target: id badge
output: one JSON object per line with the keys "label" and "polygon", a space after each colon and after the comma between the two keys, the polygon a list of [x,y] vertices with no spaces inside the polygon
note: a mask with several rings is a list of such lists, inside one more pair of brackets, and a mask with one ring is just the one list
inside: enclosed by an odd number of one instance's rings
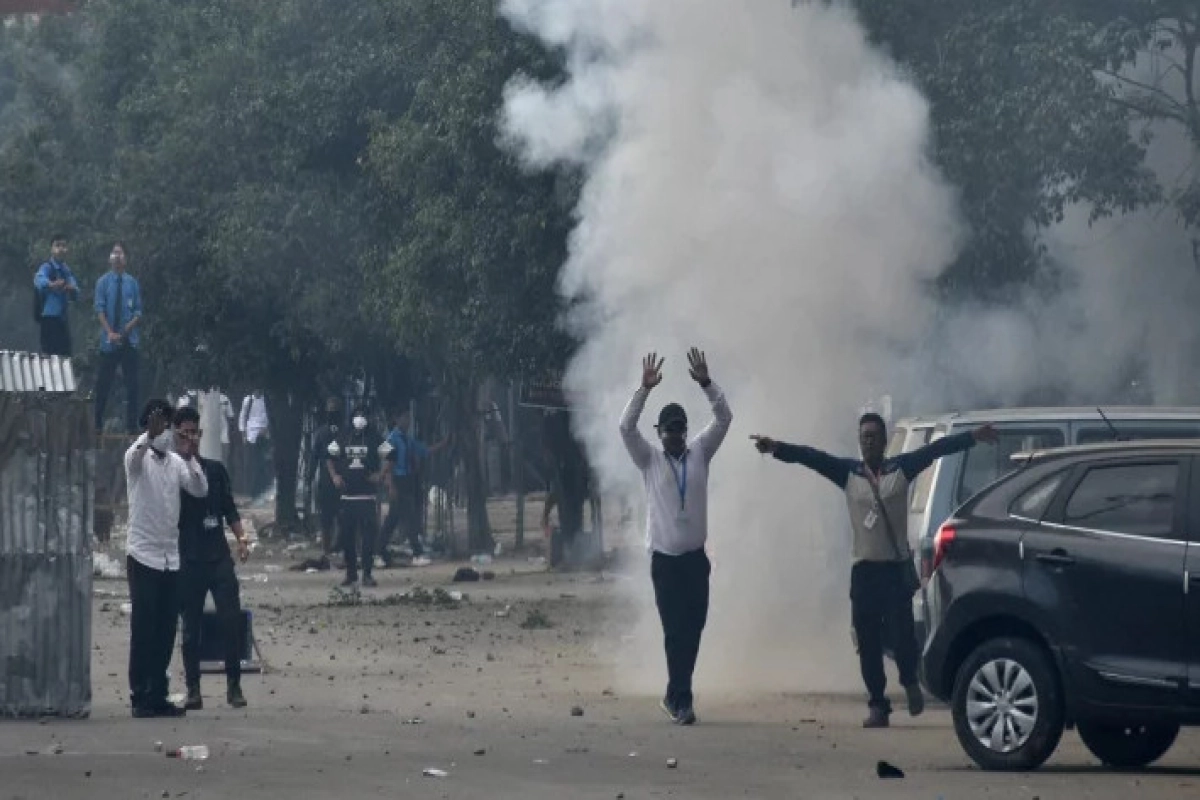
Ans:
{"label": "id badge", "polygon": [[204,519],[204,528],[207,530],[214,530],[220,527],[220,520],[218,517],[210,515]]}
{"label": "id badge", "polygon": [[878,517],[873,507],[866,515],[863,522],[865,529],[872,530],[877,523]]}

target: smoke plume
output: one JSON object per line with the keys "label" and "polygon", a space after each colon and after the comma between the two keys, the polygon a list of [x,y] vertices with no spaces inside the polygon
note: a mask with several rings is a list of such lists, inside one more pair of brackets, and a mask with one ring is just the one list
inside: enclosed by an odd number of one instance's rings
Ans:
{"label": "smoke plume", "polygon": [[[553,89],[518,80],[510,86],[504,117],[505,134],[534,168],[581,164],[588,171],[561,291],[584,305],[573,321],[586,343],[566,374],[567,389],[578,397],[578,430],[608,492],[641,500],[641,485],[617,434],[618,417],[640,380],[640,357],[651,350],[666,356],[665,379],[647,405],[647,418],[672,399],[686,404],[694,432],[711,416],[701,393],[686,375],[686,347],[702,347],[733,409],[734,425],[713,464],[710,486],[710,541],[714,562],[712,606],[697,681],[699,690],[844,690],[857,684],[849,635],[847,522],[837,489],[810,473],[758,457],[747,438],[754,431],[852,453],[857,410],[871,396],[895,387],[891,353],[920,339],[932,308],[921,287],[953,257],[958,236],[954,197],[927,160],[928,107],[918,92],[869,45],[852,15],[835,5],[711,0],[504,0],[508,19],[566,52],[570,80]],[[619,665],[626,689],[661,692],[663,665],[648,577],[633,583],[645,612]],[[641,541],[641,514],[633,514],[631,540]]]}

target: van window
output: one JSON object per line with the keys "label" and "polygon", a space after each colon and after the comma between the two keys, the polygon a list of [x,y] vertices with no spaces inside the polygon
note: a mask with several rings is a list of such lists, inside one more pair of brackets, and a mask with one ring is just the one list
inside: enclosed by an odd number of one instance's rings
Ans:
{"label": "van window", "polygon": [[[1145,426],[1133,427],[1115,420],[1114,425],[1122,439],[1189,439],[1200,438],[1200,424],[1193,426],[1182,425],[1166,426]],[[1088,444],[1113,441],[1114,437],[1111,430],[1106,427],[1089,427],[1078,430],[1076,438],[1077,444]]]}
{"label": "van window", "polygon": [[981,444],[966,451],[959,483],[955,498],[957,503],[961,504],[986,486],[1015,469],[1010,456],[1026,451],[1064,446],[1065,440],[1062,430],[1056,427],[998,428],[998,440],[995,445]]}
{"label": "van window", "polygon": [[1179,468],[1176,462],[1146,464],[1123,464],[1094,467],[1088,471],[1068,500],[1063,516],[1063,523],[1068,526],[1160,538],[1172,538],[1174,534],[1175,503]]}

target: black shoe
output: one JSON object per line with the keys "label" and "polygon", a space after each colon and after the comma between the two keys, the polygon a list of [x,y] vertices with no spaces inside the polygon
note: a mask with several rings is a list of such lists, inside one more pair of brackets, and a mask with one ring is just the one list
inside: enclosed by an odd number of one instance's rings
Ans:
{"label": "black shoe", "polygon": [[180,718],[186,716],[186,710],[164,700],[161,704],[155,705],[152,709],[154,716],[164,718]]}
{"label": "black shoe", "polygon": [[370,575],[364,575],[362,582],[362,586],[366,588],[373,588],[377,587],[377,583],[374,578]]}
{"label": "black shoe", "polygon": [[694,725],[698,721],[691,703],[682,707],[677,711],[675,719],[676,724],[687,726]]}
{"label": "black shoe", "polygon": [[156,717],[157,715],[153,709],[145,706],[132,706],[132,717],[138,719],[147,719]]}
{"label": "black shoe", "polygon": [[888,728],[890,724],[890,710],[883,708],[874,707],[870,708],[868,717],[863,721],[863,728],[870,729],[875,729]]}
{"label": "black shoe", "polygon": [[660,701],[659,708],[670,718],[672,722],[678,722],[678,713],[673,704],[665,697]]}
{"label": "black shoe", "polygon": [[203,702],[199,684],[195,684],[188,687],[186,700],[183,708],[187,711],[197,711],[203,709]]}
{"label": "black shoe", "polygon": [[351,587],[355,585],[358,581],[357,576],[347,576],[340,585],[344,588]]}
{"label": "black shoe", "polygon": [[227,700],[229,705],[234,708],[243,708],[247,706],[247,702],[245,699],[239,684],[233,683],[227,687]]}
{"label": "black shoe", "polygon": [[914,684],[905,688],[907,700],[908,710],[911,716],[915,717],[920,715],[924,711],[925,705],[925,700],[919,684]]}

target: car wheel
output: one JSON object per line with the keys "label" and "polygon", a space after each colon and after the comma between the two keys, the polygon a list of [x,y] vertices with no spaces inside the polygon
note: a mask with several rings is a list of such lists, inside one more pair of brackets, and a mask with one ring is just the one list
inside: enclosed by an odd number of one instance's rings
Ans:
{"label": "car wheel", "polygon": [[1107,766],[1120,769],[1132,769],[1145,767],[1163,757],[1174,743],[1180,730],[1180,725],[1176,723],[1129,725],[1117,723],[1087,722],[1080,720],[1077,725],[1080,736],[1089,751]]}
{"label": "car wheel", "polygon": [[1064,727],[1064,707],[1057,671],[1047,653],[1031,641],[1020,638],[1000,638],[984,642],[969,655],[957,672],[952,697],[951,708],[956,734],[967,755],[982,769],[997,771],[1022,771],[1036,769],[1048,759],[1059,743]]}

